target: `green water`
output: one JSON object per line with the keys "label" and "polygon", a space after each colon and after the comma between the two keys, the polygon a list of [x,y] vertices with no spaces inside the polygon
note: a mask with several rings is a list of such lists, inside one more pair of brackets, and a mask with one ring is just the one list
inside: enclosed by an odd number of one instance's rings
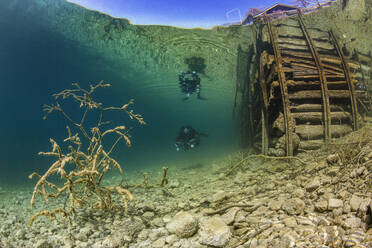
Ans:
{"label": "green water", "polygon": [[[0,8],[0,64],[1,79],[0,88],[0,104],[2,108],[0,127],[1,132],[0,155],[0,186],[9,187],[34,184],[26,178],[33,170],[42,173],[52,164],[52,159],[36,155],[40,151],[50,151],[49,137],[61,144],[66,135],[66,121],[59,113],[54,113],[46,121],[42,120],[42,105],[54,103],[52,94],[72,87],[70,83],[77,82],[84,88],[101,80],[111,83],[113,87],[96,92],[99,99],[108,106],[121,106],[133,98],[135,99],[134,111],[143,115],[147,125],[141,126],[126,118],[114,118],[118,123],[133,127],[131,131],[133,146],[129,149],[122,143],[112,156],[118,160],[124,170],[133,170],[177,164],[194,166],[199,163],[209,163],[226,155],[237,147],[236,136],[236,122],[230,117],[233,104],[233,84],[227,81],[223,87],[211,79],[213,75],[201,74],[202,95],[208,100],[200,101],[194,96],[186,102],[182,101],[183,96],[178,87],[177,70],[170,70],[155,64],[148,64],[148,71],[138,70],[131,64],[136,58],[122,56],[114,50],[105,50],[106,40],[74,40],[63,32],[54,28],[55,20],[45,13],[46,9],[33,8],[32,1],[12,6],[9,1],[5,1]],[[194,150],[186,152],[182,151],[178,152],[174,149],[174,143],[178,130],[181,125],[190,125],[209,136],[201,139],[201,145]],[[72,102],[67,102],[64,110],[78,120],[81,114]],[[70,7],[72,11],[65,11],[72,15],[65,17],[66,21],[74,17],[74,13],[84,11],[75,7]],[[91,20],[79,20],[82,29],[87,27],[92,28]],[[97,49],[97,43],[101,45],[101,49]]]}

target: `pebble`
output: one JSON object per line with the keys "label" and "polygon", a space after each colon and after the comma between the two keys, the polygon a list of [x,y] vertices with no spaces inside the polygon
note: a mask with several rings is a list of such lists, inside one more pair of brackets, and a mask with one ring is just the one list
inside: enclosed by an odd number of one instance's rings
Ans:
{"label": "pebble", "polygon": [[328,210],[332,210],[336,208],[343,208],[343,201],[339,199],[330,198],[328,202]]}
{"label": "pebble", "polygon": [[226,245],[229,241],[232,236],[232,234],[229,227],[225,224],[221,218],[217,217],[205,217],[200,220],[199,224],[199,228],[200,242],[202,244],[208,245],[216,247],[222,247]]}
{"label": "pebble", "polygon": [[180,237],[190,237],[196,233],[198,226],[198,222],[196,218],[191,214],[187,212],[183,211],[178,212],[169,223],[167,223],[166,227],[170,233],[173,233]]}

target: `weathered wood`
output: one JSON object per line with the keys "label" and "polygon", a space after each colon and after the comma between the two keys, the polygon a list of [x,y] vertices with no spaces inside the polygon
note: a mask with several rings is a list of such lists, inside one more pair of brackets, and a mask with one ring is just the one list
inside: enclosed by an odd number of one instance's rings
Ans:
{"label": "weathered wood", "polygon": [[[315,90],[320,89],[320,82],[318,81],[300,81],[288,80],[287,83],[287,87],[292,90],[295,88],[296,88],[299,90]],[[328,86],[332,86],[332,88],[337,87],[347,87],[347,83],[344,81],[332,81],[328,83]],[[270,86],[270,92],[273,92],[276,87],[279,87],[279,82],[277,81],[273,81]],[[356,83],[357,81],[358,80],[353,80],[353,83]]]}
{"label": "weathered wood", "polygon": [[314,150],[319,149],[323,144],[324,146],[324,141],[322,140],[301,140],[299,145],[299,149],[302,150]]}
{"label": "weathered wood", "polygon": [[[302,52],[284,49],[282,49],[281,52],[283,56],[283,60],[284,58],[285,60],[286,56],[289,56],[301,59],[312,59],[312,56],[310,52]],[[320,58],[323,63],[328,63],[338,65],[342,66],[341,65],[341,59],[334,55],[330,55],[324,56],[325,55],[320,55]],[[348,64],[350,68],[357,69],[360,67],[355,63],[353,63],[349,62]]]}
{"label": "weathered wood", "polygon": [[[318,76],[320,75],[316,74],[303,75],[299,73],[294,73],[293,78],[296,79],[309,79],[314,78],[318,79],[320,77]],[[329,79],[340,79],[338,80],[343,81],[345,79],[344,75],[327,75],[325,76]]]}
{"label": "weathered wood", "polygon": [[267,62],[268,58],[268,55],[266,51],[265,51],[261,54],[260,58],[259,67],[259,80],[261,88],[262,95],[261,96],[262,98],[261,115],[262,134],[261,149],[262,154],[267,155],[269,146],[269,135],[268,116],[268,112],[269,100],[268,100],[266,84],[264,76],[264,66]]}
{"label": "weathered wood", "polygon": [[[291,34],[287,36],[290,36],[303,37],[303,34],[300,27],[299,26],[289,25],[278,25],[277,28],[277,32],[283,36],[285,36],[282,34]],[[317,29],[311,29],[312,31],[312,37],[315,39],[324,39],[322,40],[328,39],[328,35],[327,32],[321,31]]]}
{"label": "weathered wood", "polygon": [[[292,99],[310,99],[314,98],[314,99],[318,98],[320,99],[322,95],[320,90],[300,90],[302,91],[293,92],[289,94],[289,98]],[[350,94],[348,90],[330,90],[328,91],[330,99],[331,98],[349,98],[350,96]]]}
{"label": "weathered wood", "polygon": [[[306,40],[302,37],[303,38],[293,37],[279,37],[278,40],[279,44],[283,43],[286,44],[292,44],[306,46],[307,48],[307,45]],[[334,46],[327,41],[315,41],[314,39],[314,43],[317,48],[319,48],[329,50],[333,50],[335,49]]]}
{"label": "weathered wood", "polygon": [[[321,94],[320,90],[302,90],[304,91],[300,91],[294,92],[289,94],[289,98],[292,99],[309,99],[314,98],[314,99],[322,97],[321,96]],[[342,99],[343,98],[350,98],[350,94],[348,90],[329,90],[329,94],[330,98]],[[368,99],[368,93],[365,91],[360,90],[356,90],[356,92],[357,98],[362,100],[364,99]]]}
{"label": "weathered wood", "polygon": [[[305,51],[310,51],[308,46],[304,45],[288,43],[278,43],[280,49],[283,50],[292,50],[304,52]],[[334,54],[336,50],[332,49],[316,48],[320,51],[319,52],[327,54]]]}
{"label": "weathered wood", "polygon": [[348,67],[346,59],[338,42],[332,30],[330,30],[330,36],[332,39],[335,47],[340,58],[341,58],[342,64],[343,69],[345,74],[345,78],[347,82],[350,93],[350,100],[352,109],[353,123],[353,128],[355,131],[358,127],[357,111],[357,103],[356,98],[354,85],[352,82],[352,76]]}
{"label": "weathered wood", "polygon": [[301,29],[309,47],[317,68],[321,85],[321,91],[320,91],[323,104],[323,116],[322,114],[324,125],[324,136],[326,145],[328,144],[330,137],[330,127],[331,122],[329,102],[329,95],[327,83],[327,79],[325,73],[323,65],[319,56],[319,54],[309,33],[309,30],[307,30],[304,24],[301,16],[302,14],[300,9],[298,9],[298,19]]}
{"label": "weathered wood", "polygon": [[[315,64],[313,60],[308,59],[304,59],[292,57],[283,57],[283,59],[284,63],[293,64],[299,66],[308,67],[306,66],[311,66],[315,67]],[[330,72],[339,73],[343,73],[343,71],[341,65],[337,66],[338,65],[324,64],[324,68],[330,71]]]}
{"label": "weathered wood", "polygon": [[[295,112],[321,112],[322,110],[322,105],[320,104],[299,104],[301,105],[291,106],[291,109],[292,113]],[[345,111],[345,110],[342,106],[336,105],[330,105],[330,110],[333,111]]]}
{"label": "weathered wood", "polygon": [[[309,140],[320,139],[323,137],[324,131],[324,127],[321,125],[297,125],[296,128],[296,134],[298,134],[302,141],[303,140]],[[336,138],[343,136],[353,131],[350,125],[343,124],[345,125],[330,125],[331,133],[331,137]]]}
{"label": "weathered wood", "polygon": [[[322,120],[324,115],[323,114],[322,112],[295,112],[297,113],[292,113],[292,116],[293,118],[302,122],[318,122]],[[335,121],[341,121],[349,119],[351,120],[351,114],[347,112],[330,112],[330,120]],[[296,128],[298,126],[297,124]]]}
{"label": "weathered wood", "polygon": [[285,126],[286,134],[285,132],[286,150],[286,156],[293,156],[293,145],[292,128],[290,124],[290,120],[291,116],[290,115],[289,104],[288,91],[286,83],[286,79],[284,71],[283,72],[282,58],[277,41],[277,37],[272,28],[271,23],[269,19],[266,15],[264,17],[267,24],[269,34],[271,42],[273,47],[275,59],[275,65],[277,69],[278,79],[280,85],[284,117],[285,121]]}
{"label": "weathered wood", "polygon": [[[310,69],[310,71],[313,71],[317,69],[315,66],[307,64],[301,63],[291,63],[290,66],[292,67],[285,66],[284,68],[286,72],[299,71],[301,72],[304,71],[306,72],[306,70]],[[342,72],[338,71],[336,71],[328,69],[325,66],[324,70],[326,73],[326,75],[333,74],[341,76],[345,76],[344,75]]]}

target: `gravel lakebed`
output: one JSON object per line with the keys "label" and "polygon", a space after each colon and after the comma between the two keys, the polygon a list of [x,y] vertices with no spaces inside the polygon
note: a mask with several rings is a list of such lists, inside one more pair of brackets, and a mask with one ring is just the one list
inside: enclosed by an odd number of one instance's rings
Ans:
{"label": "gravel lakebed", "polygon": [[[345,142],[349,144],[332,149],[301,153],[290,161],[279,159],[265,158],[245,152],[237,152],[217,162],[183,167],[169,165],[168,174],[168,183],[165,188],[158,186],[162,177],[162,168],[156,168],[147,171],[149,180],[154,186],[130,188],[135,200],[129,206],[129,213],[108,213],[81,208],[72,219],[72,226],[66,221],[56,220],[50,221],[45,217],[39,217],[30,228],[28,224],[31,215],[44,209],[53,209],[54,205],[64,204],[61,198],[46,205],[40,197],[33,210],[29,207],[32,189],[0,190],[0,247],[33,247],[37,248],[56,247],[114,247],[147,248],[188,247],[192,248],[205,247],[276,247],[280,248],[299,247],[372,247],[372,175],[372,143],[366,142],[359,144],[358,148],[352,147],[352,142],[346,138]],[[140,173],[126,175],[130,184],[140,184],[142,179]],[[366,132],[370,131],[372,127],[368,127],[353,136],[357,141]],[[119,184],[122,177],[114,176],[108,180],[108,184]],[[356,156],[350,158],[352,150]]]}

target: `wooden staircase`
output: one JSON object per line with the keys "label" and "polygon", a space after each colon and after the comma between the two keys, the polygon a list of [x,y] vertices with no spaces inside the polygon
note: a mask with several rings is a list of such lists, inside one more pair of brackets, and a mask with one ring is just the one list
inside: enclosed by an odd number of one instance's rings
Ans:
{"label": "wooden staircase", "polygon": [[[268,16],[264,17],[265,23],[263,39],[271,44],[272,49],[268,49],[260,54],[259,77],[262,94],[262,152],[267,155],[272,134],[273,118],[279,111],[285,138],[285,150],[287,156],[292,156],[295,149],[312,149],[329,143],[331,138],[337,138],[357,129],[360,125],[360,119],[357,101],[366,96],[366,90],[356,90],[355,85],[359,82],[358,76],[359,65],[354,62],[348,62],[332,30],[326,31],[316,28],[307,28],[304,23],[300,11],[296,17],[290,18],[284,23],[273,24]],[[299,148],[294,142],[295,135],[300,138]]]}

